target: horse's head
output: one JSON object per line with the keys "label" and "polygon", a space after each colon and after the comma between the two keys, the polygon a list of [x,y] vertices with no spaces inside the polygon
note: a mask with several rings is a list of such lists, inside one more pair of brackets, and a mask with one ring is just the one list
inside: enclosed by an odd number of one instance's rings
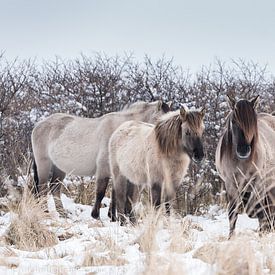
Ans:
{"label": "horse's head", "polygon": [[180,111],[180,117],[182,122],[181,127],[181,138],[182,146],[184,150],[194,162],[198,163],[202,161],[204,157],[204,150],[202,140],[202,136],[204,129],[204,125],[203,120],[205,113],[204,109],[200,110],[190,111],[186,111],[183,107]]}
{"label": "horse's head", "polygon": [[162,100],[158,100],[153,102],[152,102],[148,104],[149,107],[152,112],[151,119],[147,122],[152,123],[156,123],[161,116],[170,111],[171,111],[171,107],[172,103],[171,101],[166,103]]}
{"label": "horse's head", "polygon": [[132,116],[134,116],[134,119],[154,124],[158,121],[160,117],[171,110],[171,108],[172,102],[164,102],[161,100],[156,100],[158,101],[148,102],[142,102],[144,101],[137,102],[125,107],[123,110]]}
{"label": "horse's head", "polygon": [[235,153],[238,159],[243,160],[249,159],[253,154],[255,147],[255,143],[257,139],[258,135],[257,120],[257,115],[255,110],[258,104],[259,96],[257,96],[251,100],[245,100],[243,99],[236,102],[234,98],[228,96],[229,100],[230,108],[231,106],[232,111],[229,117],[229,129],[232,133],[232,137],[233,153]]}

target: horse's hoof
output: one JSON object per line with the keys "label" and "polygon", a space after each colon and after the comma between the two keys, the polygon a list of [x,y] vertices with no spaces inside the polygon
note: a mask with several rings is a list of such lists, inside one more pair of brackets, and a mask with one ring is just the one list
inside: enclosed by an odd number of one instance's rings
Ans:
{"label": "horse's hoof", "polygon": [[97,211],[93,210],[92,210],[91,214],[92,218],[99,220],[99,213]]}
{"label": "horse's hoof", "polygon": [[117,220],[118,219],[114,216],[112,216],[110,217],[111,221],[112,222],[116,222]]}

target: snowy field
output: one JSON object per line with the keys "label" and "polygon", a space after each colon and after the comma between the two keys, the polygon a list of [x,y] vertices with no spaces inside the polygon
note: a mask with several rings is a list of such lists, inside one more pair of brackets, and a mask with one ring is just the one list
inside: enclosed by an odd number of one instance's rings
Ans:
{"label": "snowy field", "polygon": [[130,225],[122,227],[115,223],[111,223],[107,215],[109,199],[104,199],[104,206],[101,210],[101,221],[93,220],[90,215],[92,207],[74,203],[72,199],[63,194],[61,199],[70,216],[66,219],[59,217],[53,206],[53,201],[51,196],[48,201],[52,218],[46,221],[47,226],[58,237],[56,245],[36,251],[26,251],[17,249],[15,245],[6,245],[5,239],[13,214],[2,212],[0,218],[0,274],[152,274],[275,274],[275,233],[260,237],[256,231],[258,224],[256,220],[249,219],[246,215],[240,215],[238,220],[236,236],[229,241],[227,240],[228,230],[228,223],[226,211],[217,206],[212,206],[204,216],[189,216],[182,218],[173,215],[168,218],[159,213],[147,211],[139,221],[138,225],[134,227]]}

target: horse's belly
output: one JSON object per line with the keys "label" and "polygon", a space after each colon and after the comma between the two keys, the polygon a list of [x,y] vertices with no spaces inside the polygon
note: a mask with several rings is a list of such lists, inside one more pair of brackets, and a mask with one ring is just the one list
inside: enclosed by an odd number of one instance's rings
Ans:
{"label": "horse's belly", "polygon": [[132,183],[136,185],[143,186],[141,185],[146,185],[148,180],[147,177],[147,175],[142,172],[138,173],[137,171],[132,171],[132,170],[128,168],[123,171],[122,172],[123,175]]}
{"label": "horse's belly", "polygon": [[81,148],[81,146],[68,146],[61,144],[56,143],[49,147],[49,154],[52,161],[58,168],[67,174],[71,174],[81,176],[89,176],[95,173],[96,166],[95,161],[97,152],[94,151],[90,148],[84,147],[86,148]]}

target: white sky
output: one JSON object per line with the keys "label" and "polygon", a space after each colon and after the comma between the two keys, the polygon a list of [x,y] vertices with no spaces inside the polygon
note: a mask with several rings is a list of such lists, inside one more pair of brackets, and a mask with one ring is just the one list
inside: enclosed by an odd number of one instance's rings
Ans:
{"label": "white sky", "polygon": [[180,0],[114,0],[110,1],[102,0],[0,0],[0,51],[5,51],[5,55],[9,60],[16,57],[25,58],[52,59],[57,55],[64,58],[70,58],[79,57],[80,53],[89,55],[95,52],[104,52],[109,55],[128,53],[133,53],[137,60],[142,60],[145,53],[156,59],[164,54],[167,58],[174,57],[174,62],[185,69],[189,68],[194,73],[203,65],[209,65],[216,57],[226,60],[241,58],[258,62],[262,65],[268,64],[269,69],[275,76],[275,0]]}

